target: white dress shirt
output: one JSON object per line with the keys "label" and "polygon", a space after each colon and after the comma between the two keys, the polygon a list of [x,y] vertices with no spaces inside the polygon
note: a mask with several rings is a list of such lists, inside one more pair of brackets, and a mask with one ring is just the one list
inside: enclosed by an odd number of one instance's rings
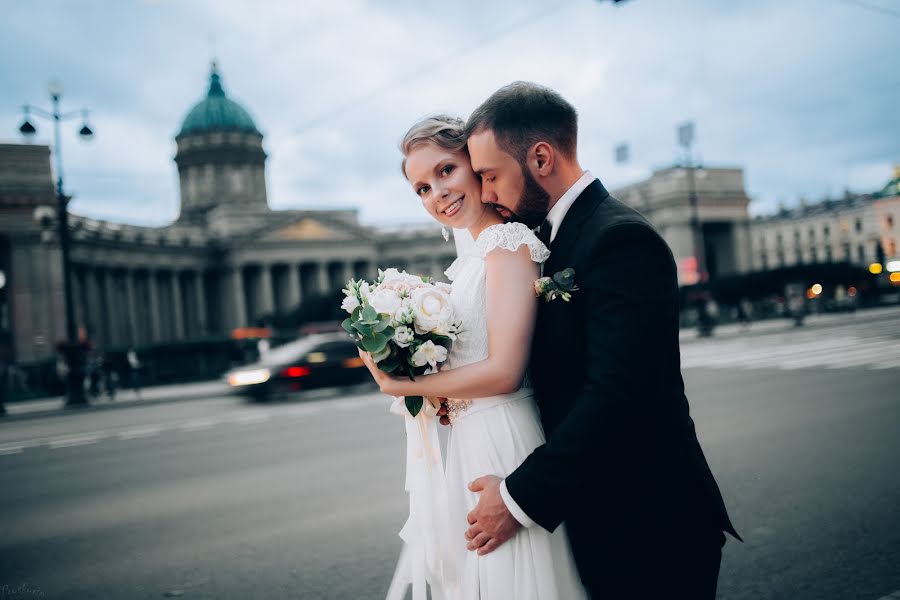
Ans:
{"label": "white dress shirt", "polygon": [[[589,171],[584,171],[581,177],[568,189],[547,214],[546,220],[551,223],[551,231],[550,242],[554,240],[567,213],[574,202],[594,179]],[[505,480],[502,480],[499,489],[501,496],[507,508],[514,518],[525,527],[531,527],[534,523],[512,498],[508,491]]]}

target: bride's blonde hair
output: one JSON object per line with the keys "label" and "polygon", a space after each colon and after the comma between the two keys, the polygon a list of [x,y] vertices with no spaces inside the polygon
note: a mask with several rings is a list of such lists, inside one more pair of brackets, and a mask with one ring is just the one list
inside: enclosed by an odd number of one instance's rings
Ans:
{"label": "bride's blonde hair", "polygon": [[403,137],[400,143],[400,149],[404,157],[401,163],[401,170],[406,177],[405,168],[406,158],[415,147],[425,143],[432,143],[443,149],[454,152],[462,152],[468,154],[466,146],[465,123],[462,119],[446,115],[434,115],[423,119],[414,124]]}

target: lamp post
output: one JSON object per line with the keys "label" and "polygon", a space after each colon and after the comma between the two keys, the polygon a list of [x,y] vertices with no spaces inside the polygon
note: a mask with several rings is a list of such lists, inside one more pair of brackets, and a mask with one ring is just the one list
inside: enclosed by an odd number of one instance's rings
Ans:
{"label": "lamp post", "polygon": [[[66,339],[58,348],[65,358],[67,367],[66,407],[78,407],[88,405],[83,386],[86,354],[88,347],[87,342],[79,339],[77,327],[72,289],[70,255],[70,240],[68,222],[68,203],[71,198],[64,193],[61,147],[60,122],[81,115],[83,122],[78,134],[87,141],[92,138],[93,132],[87,123],[87,109],[61,114],[59,105],[63,89],[58,82],[51,82],[48,88],[53,110],[49,111],[30,105],[23,106],[24,120],[19,130],[25,137],[36,135],[36,129],[29,119],[32,114],[53,121],[54,131],[54,144],[53,151],[56,163],[56,187],[57,209],[56,219],[61,250],[64,292]],[[45,221],[48,215],[45,210],[41,219]]]}
{"label": "lamp post", "polygon": [[706,282],[709,277],[707,270],[704,238],[699,215],[698,198],[696,189],[695,172],[697,168],[693,163],[691,152],[694,135],[694,122],[688,122],[678,126],[678,142],[685,150],[685,168],[687,180],[689,203],[691,212],[690,221],[693,248],[699,282]]}

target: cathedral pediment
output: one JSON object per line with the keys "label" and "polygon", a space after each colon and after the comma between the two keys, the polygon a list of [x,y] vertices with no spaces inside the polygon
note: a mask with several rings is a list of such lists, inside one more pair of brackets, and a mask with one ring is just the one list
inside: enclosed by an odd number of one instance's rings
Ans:
{"label": "cathedral pediment", "polygon": [[351,237],[346,231],[340,230],[323,223],[317,219],[306,217],[287,226],[276,229],[270,232],[265,238],[271,240],[295,241],[350,239]]}

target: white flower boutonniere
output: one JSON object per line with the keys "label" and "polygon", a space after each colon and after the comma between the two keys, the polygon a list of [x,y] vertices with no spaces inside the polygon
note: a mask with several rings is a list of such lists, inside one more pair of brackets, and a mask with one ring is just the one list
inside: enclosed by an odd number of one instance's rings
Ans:
{"label": "white flower boutonniere", "polygon": [[567,303],[571,298],[572,292],[579,290],[574,280],[575,271],[570,267],[556,273],[551,277],[542,277],[534,282],[534,289],[537,296],[542,298],[547,302],[560,298]]}

